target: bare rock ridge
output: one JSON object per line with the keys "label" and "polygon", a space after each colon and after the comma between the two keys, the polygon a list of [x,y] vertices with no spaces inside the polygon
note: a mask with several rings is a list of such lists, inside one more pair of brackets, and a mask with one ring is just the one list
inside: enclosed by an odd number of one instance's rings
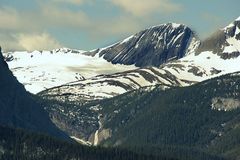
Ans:
{"label": "bare rock ridge", "polygon": [[198,47],[199,41],[193,31],[188,27],[182,24],[170,23],[152,27],[144,30],[132,36],[128,37],[128,38],[109,47],[92,51],[85,54],[94,56],[98,56],[102,57],[108,61],[112,62],[114,64],[120,64],[131,65],[133,64],[139,67],[153,66],[158,67],[162,64],[167,62],[171,60],[175,60],[184,57],[188,53],[194,51]]}
{"label": "bare rock ridge", "polygon": [[239,56],[240,54],[240,18],[239,18],[237,19],[226,27],[217,31],[211,36],[204,41],[202,41],[196,53],[197,54],[199,54],[205,51],[214,51],[212,52],[221,56],[221,58],[226,59],[235,58]]}

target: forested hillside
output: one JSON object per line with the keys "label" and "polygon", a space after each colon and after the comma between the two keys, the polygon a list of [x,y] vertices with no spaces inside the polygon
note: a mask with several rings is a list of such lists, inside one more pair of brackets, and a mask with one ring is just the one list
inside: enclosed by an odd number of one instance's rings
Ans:
{"label": "forested hillside", "polygon": [[58,140],[45,135],[41,135],[24,131],[20,129],[13,129],[5,127],[0,126],[0,159],[3,160],[177,160],[173,158],[168,158],[159,156],[155,156],[140,154],[133,152],[115,148],[116,149],[95,147],[90,147],[82,146],[76,143],[69,143]]}

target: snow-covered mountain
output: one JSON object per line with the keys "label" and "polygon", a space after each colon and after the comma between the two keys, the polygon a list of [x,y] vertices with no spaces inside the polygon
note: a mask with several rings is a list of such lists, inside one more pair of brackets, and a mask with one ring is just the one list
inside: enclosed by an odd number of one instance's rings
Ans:
{"label": "snow-covered mountain", "polygon": [[[64,48],[51,51],[35,51],[31,53],[23,52],[17,52],[5,54],[6,59],[10,68],[19,81],[25,85],[26,89],[33,93],[37,93],[50,88],[57,87],[42,93],[64,95],[71,93],[69,99],[73,100],[80,97],[87,100],[92,99],[100,99],[112,97],[126,92],[138,88],[160,84],[167,88],[174,86],[187,86],[220,75],[238,71],[240,43],[240,21],[240,17],[225,28],[221,29],[201,43],[187,26],[172,23],[151,27],[111,46],[88,52]],[[153,67],[145,67],[138,68],[133,65],[121,65],[112,63],[134,64],[138,66],[144,65]],[[158,67],[154,67],[164,62],[168,62]],[[167,59],[161,59],[162,55]],[[113,59],[109,58],[110,54]]]}
{"label": "snow-covered mountain", "polygon": [[135,66],[113,65],[112,63],[108,62],[102,58],[88,56],[84,55],[84,51],[74,50],[64,48],[51,51],[34,51],[29,53],[27,52],[19,52],[5,53],[4,55],[9,67],[14,74],[20,82],[24,85],[27,90],[33,93],[37,93],[43,90],[75,81],[82,80],[101,74],[107,74],[124,71],[137,68]]}
{"label": "snow-covered mountain", "polygon": [[[49,99],[53,105],[47,109],[56,125],[70,135],[76,138],[91,142],[93,144],[97,144],[101,140],[95,137],[109,136],[111,133],[107,130],[101,130],[102,122],[101,114],[104,109],[99,104],[99,102],[104,103],[106,98],[115,97],[109,100],[114,102],[108,105],[113,106],[119,104],[119,101],[115,102],[114,100],[135,92],[139,94],[143,91],[150,91],[155,88],[155,84],[159,84],[159,90],[164,90],[173,87],[180,87],[187,86],[209,79],[229,73],[240,71],[239,63],[240,65],[239,46],[240,42],[239,37],[239,23],[240,17],[228,26],[218,31],[207,39],[199,44],[199,42],[195,41],[194,49],[186,53],[184,57],[177,60],[171,60],[168,62],[157,67],[153,66],[127,70],[121,72],[110,74],[103,74],[80,80],[49,89],[37,94],[49,103]],[[125,99],[127,102],[123,106],[119,105],[123,108],[127,108],[129,104],[135,107],[139,107],[132,102],[130,97],[129,99]],[[113,109],[112,112],[118,114],[121,108]],[[147,106],[147,97],[140,103]],[[89,58],[99,58],[100,53],[96,54]],[[102,49],[100,50],[108,50],[115,45]],[[90,52],[85,52],[81,54],[85,54],[89,55]],[[125,112],[131,114],[133,110]],[[128,92],[132,90],[136,91]],[[121,96],[115,96],[122,94]]]}
{"label": "snow-covered mountain", "polygon": [[197,81],[190,81],[187,79],[180,79],[175,75],[168,71],[168,68],[164,69],[160,69],[155,67],[151,67],[149,68],[144,68],[117,73],[106,75],[100,75],[84,80],[74,82],[70,83],[60,86],[56,87],[40,92],[40,95],[45,96],[53,97],[59,100],[65,102],[66,98],[70,101],[75,101],[80,99],[81,101],[85,100],[86,101],[113,97],[120,94],[143,87],[156,85],[157,84],[161,84],[163,88],[168,88],[174,86],[184,86],[192,84]]}
{"label": "snow-covered mountain", "polygon": [[[240,33],[239,18],[225,28],[218,31],[200,44],[198,43],[193,43],[199,47],[194,49],[193,52],[188,52],[185,57],[163,64],[159,67],[148,67],[117,73],[105,75],[100,75],[90,78],[47,90],[40,94],[45,96],[49,95],[51,96],[57,95],[56,99],[63,101],[66,99],[66,94],[69,101],[76,101],[80,96],[82,100],[102,99],[109,98],[121,94],[131,90],[138,89],[142,87],[151,86],[158,84],[161,84],[165,88],[176,86],[187,86],[212,78],[229,73],[240,71],[239,63],[240,64],[239,48],[240,42],[239,37]],[[216,33],[221,35],[216,37]],[[113,46],[111,47],[117,46],[119,44]],[[106,49],[107,50],[112,49],[110,48]]]}
{"label": "snow-covered mountain", "polygon": [[197,52],[195,53],[197,54],[201,53],[205,51],[208,51],[218,55],[222,58],[225,59],[229,59],[234,58],[239,56],[240,48],[240,17],[226,27],[217,31],[211,36],[209,38],[202,42]]}
{"label": "snow-covered mountain", "polygon": [[199,40],[194,33],[190,28],[182,24],[168,23],[169,24],[164,24],[152,27],[144,30],[136,34],[131,36],[126,39],[106,48],[99,49],[89,52],[85,53],[89,55],[102,57],[107,60],[115,64],[122,64],[131,65],[133,64],[139,67],[153,66],[158,67],[162,64],[172,60],[175,60],[184,57],[185,55],[195,51],[199,44]]}
{"label": "snow-covered mountain", "polygon": [[[108,90],[106,94],[115,95],[144,86],[157,84],[160,80],[156,79],[154,83],[147,80],[136,72],[135,77],[140,76],[136,82],[136,83],[123,76],[121,79],[127,83],[131,87],[128,89],[113,84],[113,79],[106,80],[112,76],[106,76],[110,74],[127,71],[139,68],[135,66],[158,66],[163,63],[169,62],[180,58],[195,51],[199,45],[199,41],[191,29],[182,24],[168,23],[146,29],[136,34],[131,36],[126,39],[115,44],[107,47],[91,51],[74,50],[66,48],[57,49],[52,51],[35,51],[30,53],[26,52],[21,52],[5,53],[6,59],[10,68],[19,81],[24,84],[27,90],[33,93],[37,93],[46,89],[81,80],[89,79],[89,78],[94,80],[103,78],[101,83],[105,80],[107,82],[103,84],[109,85],[108,89],[102,89],[100,84],[90,86],[95,88],[93,89],[86,89],[94,94],[99,91],[101,96],[103,90]],[[88,86],[89,80],[82,82]],[[120,75],[125,75],[126,73],[120,73]],[[122,82],[118,78],[119,84]],[[91,84],[96,84],[96,82],[91,82]],[[91,78],[95,76],[99,76],[96,78]],[[82,90],[87,94],[86,90]]]}
{"label": "snow-covered mountain", "polygon": [[[208,38],[206,40],[202,41],[199,47],[194,54],[191,54],[180,59],[174,62],[171,62],[165,65],[164,67],[172,66],[172,70],[171,73],[176,74],[179,72],[174,71],[180,65],[182,65],[181,70],[187,70],[189,65],[195,66],[195,72],[205,79],[208,79],[217,76],[229,73],[240,71],[240,66],[239,68],[240,60],[240,17],[233,22],[225,28],[219,30],[212,35]],[[202,70],[201,72],[200,67]]]}

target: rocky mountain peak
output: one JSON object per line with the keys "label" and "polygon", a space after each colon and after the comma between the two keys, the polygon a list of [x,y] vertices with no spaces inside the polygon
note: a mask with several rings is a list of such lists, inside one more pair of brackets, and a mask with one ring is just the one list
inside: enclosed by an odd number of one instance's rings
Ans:
{"label": "rocky mountain peak", "polygon": [[240,17],[234,21],[224,28],[219,30],[212,35],[208,38],[202,42],[197,52],[199,54],[202,52],[209,51],[215,53],[213,54],[217,54],[222,57],[220,58],[226,59],[235,58],[239,56],[240,54]]}
{"label": "rocky mountain peak", "polygon": [[233,22],[223,29],[226,34],[231,37],[238,36],[236,37],[239,41],[240,37],[240,17],[238,18]]}
{"label": "rocky mountain peak", "polygon": [[152,28],[157,28],[161,30],[161,28],[165,27],[175,29],[184,27],[188,27],[183,24],[168,22],[170,23],[156,25],[151,27],[145,30],[154,29]]}
{"label": "rocky mountain peak", "polygon": [[98,56],[102,57],[108,61],[112,62],[113,64],[117,64],[134,65],[139,67],[154,66],[158,67],[162,64],[172,60],[175,60],[181,58],[190,52],[196,49],[199,43],[198,39],[192,30],[188,27],[182,24],[170,23],[160,25],[151,27],[133,35],[129,37],[124,40],[113,45],[112,46],[86,53],[93,56]]}

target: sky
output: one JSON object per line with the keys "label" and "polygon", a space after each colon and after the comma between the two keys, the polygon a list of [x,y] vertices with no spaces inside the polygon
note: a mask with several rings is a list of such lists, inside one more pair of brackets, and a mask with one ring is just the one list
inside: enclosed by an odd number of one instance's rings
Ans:
{"label": "sky", "polygon": [[16,51],[25,50],[29,51],[38,50],[50,50],[62,47],[85,50],[90,50],[107,46],[112,44],[153,25],[157,25],[170,22],[181,23],[185,24],[193,29],[202,40],[210,35],[218,29],[226,26],[240,16],[239,8],[240,4],[240,0],[0,0],[0,44],[4,51]]}

